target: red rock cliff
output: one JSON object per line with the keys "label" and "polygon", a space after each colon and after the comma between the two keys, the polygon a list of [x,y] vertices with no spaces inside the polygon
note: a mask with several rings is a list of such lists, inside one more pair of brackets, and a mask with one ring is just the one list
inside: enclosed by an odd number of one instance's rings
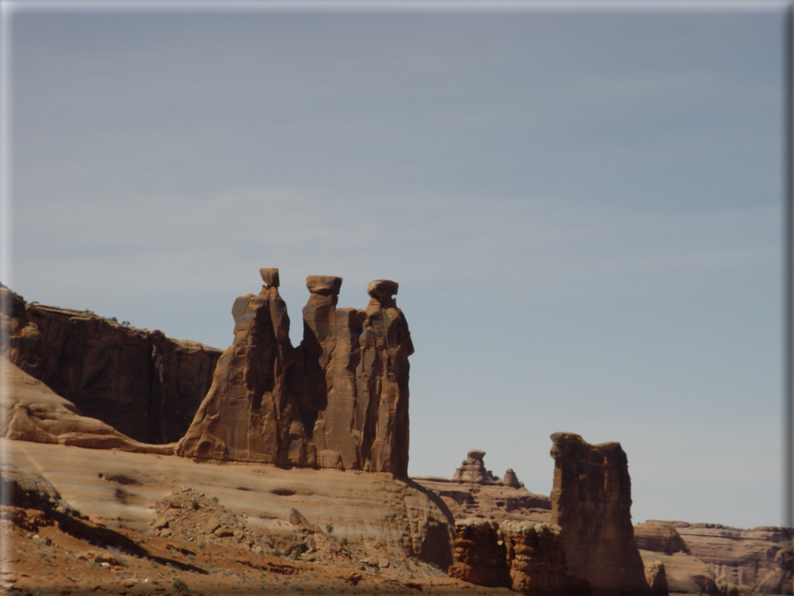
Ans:
{"label": "red rock cliff", "polygon": [[399,286],[395,282],[379,280],[369,284],[370,303],[365,310],[335,308],[342,279],[334,276],[309,276],[306,283],[311,295],[303,312],[304,338],[299,348],[292,348],[289,339],[289,320],[284,302],[278,294],[279,277],[277,269],[262,269],[263,288],[258,296],[249,295],[238,298],[234,305],[235,339],[218,362],[212,386],[189,430],[176,449],[178,454],[188,457],[388,472],[406,476],[408,460],[408,356],[414,352],[407,323],[393,300]]}
{"label": "red rock cliff", "polygon": [[98,419],[137,441],[158,444],[174,442],[183,436],[208,389],[220,351],[195,342],[169,339],[162,332],[138,329],[96,316],[92,311],[80,311],[26,303],[22,298],[5,287],[0,285],[0,299],[7,309],[1,316],[9,338],[1,351],[17,366],[77,406],[83,415]]}

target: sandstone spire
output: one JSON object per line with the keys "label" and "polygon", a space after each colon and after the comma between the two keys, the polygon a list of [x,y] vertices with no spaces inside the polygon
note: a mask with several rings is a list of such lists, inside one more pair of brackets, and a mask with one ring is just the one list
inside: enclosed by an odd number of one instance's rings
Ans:
{"label": "sandstone spire", "polygon": [[635,543],[630,511],[631,501],[631,490],[627,458],[619,443],[615,442],[591,445],[574,433],[556,433],[550,436],[553,442],[551,454],[555,461],[554,482],[551,495],[552,521],[562,528],[562,537],[570,573],[591,583],[594,594],[627,595],[637,596],[651,592],[645,580],[644,566]]}
{"label": "sandstone spire", "polygon": [[365,310],[336,307],[343,278],[331,276],[308,276],[306,282],[310,295],[303,312],[304,336],[300,346],[293,348],[289,340],[289,320],[284,303],[278,293],[278,269],[264,268],[260,271],[265,285],[258,296],[249,295],[238,298],[232,311],[235,318],[235,340],[218,362],[213,385],[176,453],[195,458],[225,459],[388,472],[406,476],[408,459],[408,356],[414,352],[406,320],[393,299],[399,284],[388,280],[375,280],[368,285],[370,301]]}

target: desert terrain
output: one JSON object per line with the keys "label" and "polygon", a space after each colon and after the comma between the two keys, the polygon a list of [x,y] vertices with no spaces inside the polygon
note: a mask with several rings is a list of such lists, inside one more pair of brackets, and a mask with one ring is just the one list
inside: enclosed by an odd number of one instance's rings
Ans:
{"label": "desert terrain", "polygon": [[234,301],[235,340],[225,351],[135,328],[85,312],[29,303],[2,286],[4,338],[0,368],[3,397],[0,430],[2,541],[0,551],[0,589],[11,594],[582,594],[794,594],[794,552],[791,529],[769,527],[747,530],[679,521],[631,522],[631,486],[626,455],[618,442],[591,445],[576,434],[556,432],[550,436],[555,485],[550,496],[530,493],[510,469],[500,479],[485,467],[485,452],[473,448],[451,476],[408,478],[408,357],[414,352],[407,323],[394,298],[399,285],[387,280],[374,280],[368,289],[371,300],[365,309],[336,308],[341,277],[309,276],[309,302],[303,310],[304,339],[298,347],[290,345],[286,307],[278,292],[278,269],[262,269],[263,290]]}

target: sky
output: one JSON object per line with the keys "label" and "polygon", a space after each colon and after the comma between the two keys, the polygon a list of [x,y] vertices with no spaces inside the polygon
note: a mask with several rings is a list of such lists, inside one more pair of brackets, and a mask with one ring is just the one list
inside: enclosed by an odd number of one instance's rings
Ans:
{"label": "sky", "polygon": [[80,309],[224,349],[232,340],[234,298],[261,290],[260,267],[278,267],[296,345],[300,340],[306,275],[327,274],[344,278],[339,306],[364,308],[367,282],[378,278],[400,283],[397,299],[412,332],[409,474],[450,477],[471,448],[486,450],[485,465],[500,477],[511,467],[530,491],[549,495],[553,483],[550,434],[575,431],[590,443],[619,441],[629,457],[634,523],[652,519],[717,523],[742,528],[782,524],[783,27],[784,3],[446,3],[440,2],[267,4],[168,3],[4,3],[7,142],[4,282],[29,301]]}

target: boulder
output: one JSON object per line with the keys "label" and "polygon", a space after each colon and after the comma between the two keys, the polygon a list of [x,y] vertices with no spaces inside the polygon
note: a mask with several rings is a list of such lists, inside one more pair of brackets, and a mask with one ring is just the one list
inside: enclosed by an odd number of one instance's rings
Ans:
{"label": "boulder", "polygon": [[290,344],[288,310],[277,289],[278,270],[262,269],[264,287],[258,296],[248,295],[238,298],[232,310],[235,321],[234,343],[223,353],[216,368],[213,384],[176,452],[180,455],[197,458],[388,472],[406,477],[408,461],[408,356],[414,352],[407,324],[393,297],[399,286],[393,281],[377,280],[369,284],[370,301],[366,309],[336,308],[342,278],[331,276],[310,276],[305,280],[311,296],[303,310],[303,341],[296,349]]}
{"label": "boulder", "polygon": [[7,312],[0,313],[0,323],[8,330],[8,340],[0,346],[0,352],[25,372],[47,385],[50,389],[76,406],[82,414],[102,421],[128,437],[141,442],[162,444],[176,441],[183,436],[211,383],[214,368],[221,351],[195,342],[169,339],[162,332],[139,329],[98,316],[90,311],[80,311],[26,302],[18,295],[0,284],[0,302],[8,306]]}
{"label": "boulder", "polygon": [[644,566],[635,543],[630,511],[631,503],[631,490],[627,458],[618,442],[591,445],[574,433],[556,433],[550,436],[553,442],[551,454],[555,462],[553,489],[551,495],[552,521],[562,527],[562,537],[570,574],[589,581],[594,593],[627,594],[637,595],[650,593],[645,579]]}
{"label": "boulder", "polygon": [[457,521],[455,525],[455,538],[453,544],[454,561],[446,573],[450,576],[473,584],[490,587],[509,587],[511,582],[504,542],[500,539],[498,531],[500,526],[495,522],[474,518]]}

